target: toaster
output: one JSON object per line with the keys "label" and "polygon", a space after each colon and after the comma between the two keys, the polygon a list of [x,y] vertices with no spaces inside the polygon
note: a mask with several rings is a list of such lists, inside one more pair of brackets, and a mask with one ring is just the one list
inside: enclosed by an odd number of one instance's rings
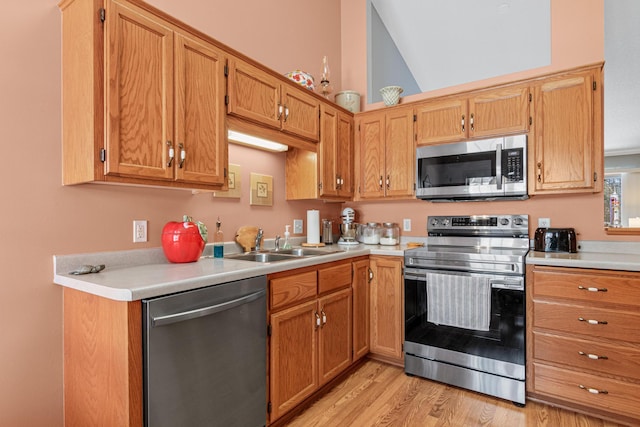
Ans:
{"label": "toaster", "polygon": [[572,228],[537,228],[534,237],[534,251],[551,252],[566,252],[573,253],[577,252],[577,242],[575,230]]}

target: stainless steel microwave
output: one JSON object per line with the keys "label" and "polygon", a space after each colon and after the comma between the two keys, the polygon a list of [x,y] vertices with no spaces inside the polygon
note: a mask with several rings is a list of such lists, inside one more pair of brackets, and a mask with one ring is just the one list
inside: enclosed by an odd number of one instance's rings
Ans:
{"label": "stainless steel microwave", "polygon": [[437,145],[421,146],[417,148],[417,172],[416,195],[420,199],[436,201],[450,201],[504,199],[527,199],[527,135],[512,136]]}

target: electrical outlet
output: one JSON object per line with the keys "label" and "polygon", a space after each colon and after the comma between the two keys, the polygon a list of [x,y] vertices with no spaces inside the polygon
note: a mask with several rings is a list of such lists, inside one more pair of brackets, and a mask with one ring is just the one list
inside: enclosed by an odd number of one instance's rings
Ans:
{"label": "electrical outlet", "polygon": [[538,227],[543,228],[547,228],[551,227],[551,222],[550,218],[539,218],[538,221]]}
{"label": "electrical outlet", "polygon": [[133,220],[133,242],[135,243],[144,242],[148,242],[147,229],[147,220]]}
{"label": "electrical outlet", "polygon": [[403,231],[411,231],[411,219],[404,219],[403,222]]}
{"label": "electrical outlet", "polygon": [[294,219],[293,224],[293,233],[296,234],[302,234],[303,232],[303,220],[301,219]]}

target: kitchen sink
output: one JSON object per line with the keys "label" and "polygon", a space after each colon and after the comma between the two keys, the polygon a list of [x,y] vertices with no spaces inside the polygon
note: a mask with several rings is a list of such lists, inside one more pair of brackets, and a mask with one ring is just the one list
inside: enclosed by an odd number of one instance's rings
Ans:
{"label": "kitchen sink", "polygon": [[296,256],[289,254],[279,254],[268,252],[257,252],[255,253],[247,253],[227,256],[228,259],[241,260],[251,261],[264,263],[273,262],[279,261],[292,260],[296,258]]}
{"label": "kitchen sink", "polygon": [[320,256],[338,252],[340,251],[332,251],[304,248],[290,248],[292,249],[269,250],[270,251],[251,252],[226,256],[227,259],[242,260],[265,263],[290,260],[293,260],[297,258]]}
{"label": "kitchen sink", "polygon": [[286,249],[274,250],[270,253],[293,255],[299,257],[325,255],[337,252],[338,251],[331,251],[314,249],[306,248],[294,248],[290,249]]}

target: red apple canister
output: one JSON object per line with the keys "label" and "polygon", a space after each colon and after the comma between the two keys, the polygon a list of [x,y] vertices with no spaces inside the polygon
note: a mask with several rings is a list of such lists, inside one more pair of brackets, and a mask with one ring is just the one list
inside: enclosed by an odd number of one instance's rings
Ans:
{"label": "red apple canister", "polygon": [[174,221],[169,222],[163,227],[161,240],[164,253],[169,261],[175,263],[185,263],[197,261],[200,257],[207,241],[207,229],[204,223],[200,222],[194,222],[191,217],[185,215],[182,222]]}

